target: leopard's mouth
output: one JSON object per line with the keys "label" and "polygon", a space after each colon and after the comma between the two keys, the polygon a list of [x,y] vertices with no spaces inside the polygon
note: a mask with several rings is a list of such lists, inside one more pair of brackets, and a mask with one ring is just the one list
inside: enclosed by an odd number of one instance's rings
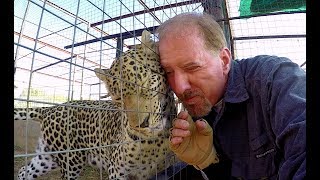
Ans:
{"label": "leopard's mouth", "polygon": [[139,128],[145,128],[149,127],[149,125],[150,113],[148,113],[148,114],[144,119],[142,123],[139,125],[135,127]]}

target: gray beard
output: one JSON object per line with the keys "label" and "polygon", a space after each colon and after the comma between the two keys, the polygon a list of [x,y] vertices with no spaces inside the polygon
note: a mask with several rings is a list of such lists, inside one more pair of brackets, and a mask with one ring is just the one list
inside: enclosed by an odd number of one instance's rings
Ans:
{"label": "gray beard", "polygon": [[183,103],[183,105],[187,110],[190,115],[194,118],[199,118],[205,116],[209,114],[213,106],[208,99],[204,98],[201,105],[188,105]]}

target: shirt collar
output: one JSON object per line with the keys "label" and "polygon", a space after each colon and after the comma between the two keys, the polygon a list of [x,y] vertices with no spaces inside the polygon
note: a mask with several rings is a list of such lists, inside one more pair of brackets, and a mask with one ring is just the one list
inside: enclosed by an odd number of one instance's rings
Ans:
{"label": "shirt collar", "polygon": [[248,93],[245,87],[245,83],[243,78],[244,78],[242,74],[241,69],[239,62],[240,61],[235,60],[231,60],[231,65],[230,69],[229,74],[226,91],[223,98],[225,102],[235,103],[239,103],[244,101],[248,99],[249,97]]}
{"label": "shirt collar", "polygon": [[221,100],[214,105],[212,109],[213,109],[218,115],[223,107],[224,103],[224,99],[222,98]]}

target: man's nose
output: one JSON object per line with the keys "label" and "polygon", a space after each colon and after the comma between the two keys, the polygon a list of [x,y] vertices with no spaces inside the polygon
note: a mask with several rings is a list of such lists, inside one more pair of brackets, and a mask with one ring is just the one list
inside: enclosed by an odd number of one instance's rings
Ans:
{"label": "man's nose", "polygon": [[173,89],[176,94],[184,94],[182,93],[186,91],[185,90],[191,89],[191,86],[189,80],[188,75],[184,73],[179,73],[175,72],[174,75],[174,85]]}

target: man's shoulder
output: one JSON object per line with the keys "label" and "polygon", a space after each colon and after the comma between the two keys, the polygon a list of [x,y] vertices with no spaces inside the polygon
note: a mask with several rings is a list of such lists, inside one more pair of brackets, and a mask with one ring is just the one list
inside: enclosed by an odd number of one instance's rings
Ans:
{"label": "man's shoulder", "polygon": [[246,74],[251,73],[249,74],[256,73],[268,73],[277,67],[281,65],[279,64],[286,63],[294,63],[289,58],[285,57],[276,56],[268,55],[259,55],[250,58],[240,59],[236,59],[235,61],[237,65],[238,66],[239,66],[242,72],[242,73]]}
{"label": "man's shoulder", "polygon": [[253,57],[241,59],[238,59],[234,60],[238,62],[242,65],[269,65],[269,66],[274,64],[278,64],[284,62],[292,62],[289,58],[285,57],[276,56],[272,55],[258,55]]}

